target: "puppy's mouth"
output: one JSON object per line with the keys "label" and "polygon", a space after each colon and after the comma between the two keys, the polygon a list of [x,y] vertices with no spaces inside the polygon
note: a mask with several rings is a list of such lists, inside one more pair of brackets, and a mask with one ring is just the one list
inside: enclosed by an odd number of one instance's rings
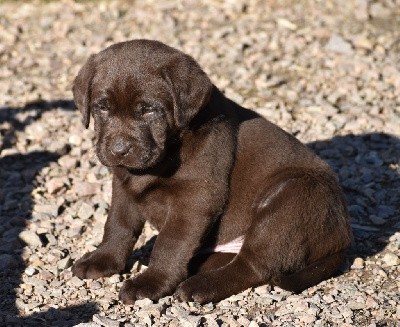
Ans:
{"label": "puppy's mouth", "polygon": [[111,168],[114,167],[123,167],[133,171],[138,170],[143,171],[154,167],[158,165],[163,159],[165,155],[164,150],[156,148],[151,151],[142,152],[144,151],[134,151],[132,148],[129,152],[122,156],[116,155],[111,152],[112,151],[106,150],[104,151],[100,145],[97,149],[97,155],[101,163],[106,166]]}
{"label": "puppy's mouth", "polygon": [[127,166],[129,165],[125,166],[130,169],[145,169],[152,168],[161,162],[165,156],[165,152],[161,149],[156,149],[145,155],[143,159],[143,164],[139,165],[139,167]]}

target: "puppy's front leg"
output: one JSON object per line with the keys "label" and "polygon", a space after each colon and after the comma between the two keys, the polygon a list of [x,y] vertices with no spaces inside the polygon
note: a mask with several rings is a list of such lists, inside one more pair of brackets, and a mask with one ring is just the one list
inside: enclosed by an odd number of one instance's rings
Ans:
{"label": "puppy's front leg", "polygon": [[190,207],[194,204],[205,203],[197,199],[186,197],[182,204],[176,207],[175,213],[168,217],[166,222],[159,234],[153,249],[148,269],[134,279],[130,279],[125,282],[120,292],[120,299],[126,304],[132,304],[136,299],[147,298],[156,300],[163,296],[173,293],[178,284],[188,277],[188,263],[200,245],[201,240],[208,227],[212,222],[214,214],[209,209],[209,205],[205,208],[197,207]]}
{"label": "puppy's front leg", "polygon": [[73,274],[82,279],[86,278],[93,279],[112,275],[123,271],[125,267],[128,257],[135,243],[143,228],[144,222],[140,217],[135,204],[116,176],[114,176],[113,181],[112,202],[110,210],[105,226],[103,239],[100,245],[95,251],[86,254],[74,264],[72,268]]}

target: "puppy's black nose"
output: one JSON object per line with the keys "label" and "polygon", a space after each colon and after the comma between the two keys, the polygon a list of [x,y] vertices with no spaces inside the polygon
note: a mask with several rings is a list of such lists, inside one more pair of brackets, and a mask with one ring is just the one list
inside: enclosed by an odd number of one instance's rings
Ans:
{"label": "puppy's black nose", "polygon": [[122,138],[116,138],[111,145],[111,152],[115,155],[121,155],[119,156],[125,155],[128,153],[131,147],[131,143],[126,140]]}

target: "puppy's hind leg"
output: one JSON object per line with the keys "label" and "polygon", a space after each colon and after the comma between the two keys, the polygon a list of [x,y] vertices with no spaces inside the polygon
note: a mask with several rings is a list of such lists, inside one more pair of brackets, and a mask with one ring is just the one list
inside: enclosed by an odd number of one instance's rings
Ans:
{"label": "puppy's hind leg", "polygon": [[343,250],[318,260],[308,265],[308,266],[301,270],[292,274],[275,278],[272,280],[272,284],[276,285],[283,289],[296,293],[299,293],[311,286],[315,285],[324,280],[332,276],[332,273],[338,270],[345,258],[346,252],[347,251]]}
{"label": "puppy's hind leg", "polygon": [[[200,273],[183,282],[176,291],[176,295],[179,299],[189,301],[197,301],[201,303],[218,301],[248,288],[267,283],[282,276],[288,276],[301,271],[310,265],[317,264],[311,267],[314,273],[310,275],[302,274],[302,280],[298,279],[294,283],[301,282],[301,285],[290,285],[297,290],[304,287],[308,287],[333,274],[342,256],[333,255],[345,250],[350,242],[350,233],[346,214],[341,197],[341,193],[335,181],[326,175],[303,170],[290,170],[272,178],[266,190],[258,200],[252,224],[246,233],[243,245],[238,255],[228,264],[218,269]],[[318,260],[328,257],[333,256],[320,272],[318,269]]]}
{"label": "puppy's hind leg", "polygon": [[240,253],[231,262],[215,270],[204,271],[188,279],[179,285],[174,295],[180,300],[185,301],[195,301],[200,303],[215,302],[223,299],[250,287],[262,284],[264,280],[263,276],[253,267],[252,262],[246,260],[246,256]]}

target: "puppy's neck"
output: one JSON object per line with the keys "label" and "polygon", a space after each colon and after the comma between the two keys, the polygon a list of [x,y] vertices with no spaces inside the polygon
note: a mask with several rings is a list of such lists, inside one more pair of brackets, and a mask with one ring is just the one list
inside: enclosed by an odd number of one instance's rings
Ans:
{"label": "puppy's neck", "polygon": [[206,105],[204,106],[194,118],[189,125],[188,130],[192,131],[203,130],[209,127],[216,126],[222,122],[226,122],[235,130],[239,125],[245,121],[260,118],[260,115],[255,112],[248,109],[244,108],[230,99],[224,96],[224,94],[214,85],[210,98]]}
{"label": "puppy's neck", "polygon": [[214,124],[226,119],[227,117],[226,103],[226,99],[219,89],[214,85],[211,93],[210,98],[208,102],[198,113],[192,120],[189,125],[189,129],[194,131],[206,126]]}

